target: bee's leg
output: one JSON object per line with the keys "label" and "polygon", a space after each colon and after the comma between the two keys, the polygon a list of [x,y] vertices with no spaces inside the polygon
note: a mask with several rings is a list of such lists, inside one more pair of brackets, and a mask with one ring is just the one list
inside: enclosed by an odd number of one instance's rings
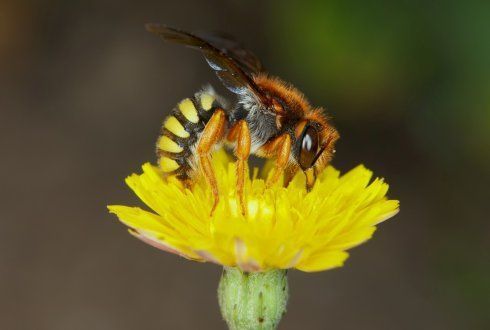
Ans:
{"label": "bee's leg", "polygon": [[213,168],[211,162],[211,152],[214,145],[222,139],[224,133],[226,120],[225,112],[221,109],[216,109],[212,116],[206,125],[200,138],[197,148],[197,152],[199,159],[201,168],[204,176],[211,188],[214,198],[214,203],[211,211],[211,215],[217,207],[219,200],[219,195],[217,183]]}
{"label": "bee's leg", "polygon": [[267,181],[267,187],[270,187],[276,183],[286,168],[288,163],[291,151],[291,138],[288,133],[283,135],[279,136],[273,140],[267,143],[263,146],[261,151],[266,157],[270,158],[275,157],[276,159],[275,167],[273,168],[272,173],[269,177]]}
{"label": "bee's leg", "polygon": [[246,205],[244,195],[244,190],[245,176],[247,172],[247,161],[250,154],[251,142],[250,132],[246,121],[241,120],[232,127],[228,136],[228,140],[232,141],[236,141],[235,154],[237,158],[236,168],[237,174],[237,193],[241,208],[242,214],[246,214]]}
{"label": "bee's leg", "polygon": [[287,187],[294,177],[298,170],[299,169],[298,166],[297,166],[290,165],[286,167],[284,171],[284,187]]}

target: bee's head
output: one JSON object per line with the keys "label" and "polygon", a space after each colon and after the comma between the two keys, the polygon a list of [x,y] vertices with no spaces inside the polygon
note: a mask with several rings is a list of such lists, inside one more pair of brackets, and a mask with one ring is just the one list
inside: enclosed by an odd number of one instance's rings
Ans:
{"label": "bee's head", "polygon": [[312,188],[315,182],[317,175],[327,166],[335,152],[335,144],[339,137],[337,130],[329,124],[319,110],[315,110],[304,120],[299,122],[295,129],[296,141],[293,150],[293,156],[299,166],[306,176],[306,185],[308,190]]}
{"label": "bee's head", "polygon": [[337,130],[330,124],[322,109],[312,107],[305,97],[299,90],[277,78],[264,75],[253,77],[257,85],[269,101],[269,105],[262,105],[272,110],[276,118],[276,122],[277,130],[281,132],[294,130],[295,141],[292,147],[290,159],[290,166],[300,168],[306,175],[306,183],[307,189],[311,189],[316,179],[316,175],[320,173],[329,163],[335,151],[334,146],[339,137]]}
{"label": "bee's head", "polygon": [[148,31],[158,34],[164,40],[182,44],[202,52],[206,60],[226,88],[238,95],[239,103],[248,112],[260,112],[274,119],[272,123],[257,123],[259,127],[264,127],[270,131],[263,135],[268,139],[278,133],[292,133],[291,129],[295,130],[295,142],[290,159],[291,166],[300,168],[305,172],[307,179],[307,189],[311,188],[315,182],[316,174],[323,170],[330,160],[334,151],[334,145],[339,136],[336,130],[330,125],[320,109],[312,108],[301,92],[292,86],[277,78],[269,76],[263,72],[263,67],[253,54],[236,46],[231,49],[227,49],[214,44],[214,42],[224,42],[229,46],[231,41],[221,38],[202,38],[190,33],[158,24],[146,24]]}

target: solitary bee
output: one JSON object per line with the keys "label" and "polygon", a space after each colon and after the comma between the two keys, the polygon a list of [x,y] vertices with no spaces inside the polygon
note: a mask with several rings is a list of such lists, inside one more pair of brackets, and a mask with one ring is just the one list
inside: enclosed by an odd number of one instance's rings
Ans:
{"label": "solitary bee", "polygon": [[232,147],[237,160],[237,193],[242,212],[245,213],[245,202],[243,193],[247,159],[252,154],[261,157],[275,159],[275,166],[267,182],[268,186],[273,185],[284,172],[284,184],[288,184],[296,172],[300,169],[306,174],[306,190],[313,188],[317,174],[323,170],[332,158],[335,143],[339,137],[337,130],[329,123],[321,108],[312,107],[300,91],[276,77],[272,77],[265,73],[262,65],[255,55],[227,37],[215,35],[200,36],[158,24],[146,24],[147,30],[160,36],[163,40],[181,44],[200,51],[225,87],[238,97],[236,101],[231,105],[215,93],[210,86],[196,93],[193,98],[183,99],[164,122],[161,135],[157,143],[157,153],[162,171],[175,176],[187,185],[191,185],[194,176],[201,171],[211,187],[214,198],[213,212],[219,201],[218,187],[211,163],[211,152],[224,143]]}

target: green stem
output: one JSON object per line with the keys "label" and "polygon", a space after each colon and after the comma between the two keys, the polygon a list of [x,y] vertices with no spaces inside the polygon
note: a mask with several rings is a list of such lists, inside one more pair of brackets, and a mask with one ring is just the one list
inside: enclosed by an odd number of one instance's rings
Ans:
{"label": "green stem", "polygon": [[286,306],[288,298],[287,270],[272,270],[264,272],[250,273],[243,272],[239,269],[225,267],[222,274],[218,289],[218,297],[222,315],[227,323],[230,330],[269,330],[276,329],[278,324],[286,310]]}

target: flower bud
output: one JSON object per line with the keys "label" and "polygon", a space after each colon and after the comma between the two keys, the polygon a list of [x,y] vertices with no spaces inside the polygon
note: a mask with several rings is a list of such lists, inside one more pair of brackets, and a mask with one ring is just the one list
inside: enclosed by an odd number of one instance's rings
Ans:
{"label": "flower bud", "polygon": [[254,272],[250,273],[244,272],[237,268],[233,268],[225,267],[222,274],[218,289],[218,295],[221,312],[228,325],[229,329],[234,330],[276,329],[279,322],[285,312],[288,298],[287,270],[276,269],[264,272]]}

